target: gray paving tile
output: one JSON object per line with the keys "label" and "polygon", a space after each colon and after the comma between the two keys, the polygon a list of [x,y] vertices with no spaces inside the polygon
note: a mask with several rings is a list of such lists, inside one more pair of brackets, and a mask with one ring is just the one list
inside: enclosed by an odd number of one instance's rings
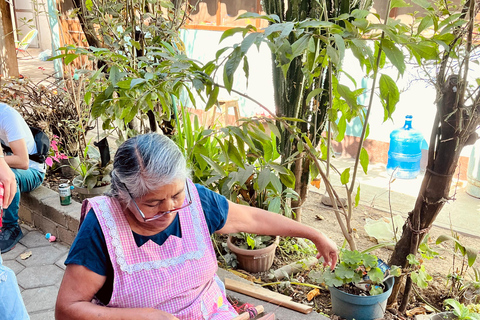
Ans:
{"label": "gray paving tile", "polygon": [[24,260],[19,256],[17,257],[16,261],[27,267],[36,266],[48,265],[52,265],[65,253],[51,245],[43,247],[30,248],[25,251],[31,251],[32,255],[28,258]]}
{"label": "gray paving tile", "polygon": [[55,319],[54,315],[54,311],[45,311],[47,312],[42,312],[38,313],[30,314],[30,320],[51,320]]}
{"label": "gray paving tile", "polygon": [[25,236],[28,232],[36,230],[35,228],[26,224],[20,224],[22,231],[24,234]]}
{"label": "gray paving tile", "polygon": [[13,249],[6,253],[1,254],[3,261],[14,260],[19,254],[23,253],[26,249],[27,248],[23,245],[19,243],[17,243],[15,247]]}
{"label": "gray paving tile", "polygon": [[42,287],[55,285],[59,285],[63,277],[64,271],[58,267],[54,265],[48,265],[44,266],[40,266],[30,267],[26,268],[20,272],[17,276],[18,284],[25,289],[29,289]]}
{"label": "gray paving tile", "polygon": [[55,265],[64,270],[66,269],[66,265],[64,263],[68,255],[68,252],[64,254],[60,259],[55,262]]}
{"label": "gray paving tile", "polygon": [[31,231],[20,240],[20,243],[29,248],[33,248],[38,247],[45,246],[50,244],[48,240],[46,239],[44,234],[38,231]]}
{"label": "gray paving tile", "polygon": [[61,242],[52,242],[53,247],[57,248],[59,250],[63,253],[67,253],[70,249],[71,248],[67,245]]}
{"label": "gray paving tile", "polygon": [[3,265],[9,268],[14,271],[15,274],[18,275],[18,273],[22,271],[25,267],[21,264],[14,260],[3,261]]}
{"label": "gray paving tile", "polygon": [[[58,292],[58,287],[54,285],[50,286],[26,290],[22,292],[22,296],[28,313],[32,313],[40,311],[53,311],[55,307],[55,304]],[[53,318],[43,318],[46,319],[54,319]]]}

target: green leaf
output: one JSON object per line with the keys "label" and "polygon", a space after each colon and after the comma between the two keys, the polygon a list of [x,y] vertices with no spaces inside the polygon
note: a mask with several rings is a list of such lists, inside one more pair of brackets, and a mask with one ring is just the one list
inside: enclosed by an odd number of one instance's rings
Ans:
{"label": "green leaf", "polygon": [[[118,67],[119,66],[113,65],[110,69],[109,75],[109,79],[114,86],[116,86],[119,80],[120,81],[126,73],[122,73]],[[95,81],[94,79],[93,82]],[[92,81],[91,79],[90,81]]]}
{"label": "green leaf", "polygon": [[417,35],[418,35],[424,30],[427,28],[428,28],[433,25],[433,20],[431,16],[430,15],[426,15],[426,16],[422,18],[420,23],[417,29]]}
{"label": "green leaf", "polygon": [[201,154],[201,156],[205,161],[209,163],[209,164],[213,169],[215,171],[220,175],[223,177],[226,177],[227,175],[223,169],[214,161],[208,157]]}
{"label": "green leaf", "polygon": [[294,189],[295,185],[295,176],[292,171],[288,170],[288,174],[280,174],[280,179],[281,181],[286,187]]}
{"label": "green leaf", "polygon": [[327,286],[332,287],[338,287],[342,285],[343,283],[342,279],[338,279],[335,275],[334,273],[329,270],[326,270],[323,275],[323,280]]}
{"label": "green leaf", "polygon": [[337,47],[340,59],[342,62],[345,54],[345,43],[341,35],[337,34],[334,34],[333,36],[335,40],[335,43]]}
{"label": "green leaf", "polygon": [[377,267],[374,267],[367,272],[368,275],[371,281],[372,281],[375,283],[380,283],[383,281],[384,277],[384,275],[381,269]]}
{"label": "green leaf", "polygon": [[142,83],[146,82],[146,80],[142,78],[135,78],[137,79],[132,79],[130,85],[130,89],[131,89],[137,85]]}
{"label": "green leaf", "polygon": [[379,81],[380,89],[380,96],[384,110],[384,121],[390,118],[395,109],[396,105],[398,102],[400,97],[398,88],[395,82],[392,78],[387,75],[382,74]]}
{"label": "green leaf", "polygon": [[269,183],[270,183],[270,171],[268,168],[264,168],[258,175],[258,185],[259,191],[264,191]]}
{"label": "green leaf", "polygon": [[117,82],[117,87],[121,88],[122,89],[130,89],[130,84],[132,80],[133,79],[129,79],[125,80]]}
{"label": "green leaf", "polygon": [[350,177],[350,168],[348,168],[344,170],[341,175],[341,181],[342,185],[346,185],[349,181]]}
{"label": "green leaf", "polygon": [[238,166],[244,169],[244,163],[242,157],[235,146],[231,141],[227,141],[227,152],[230,159],[233,162]]}
{"label": "green leaf", "polygon": [[419,261],[414,254],[410,254],[407,256],[407,260],[410,265],[419,265],[420,263]]}
{"label": "green leaf", "polygon": [[307,98],[305,102],[308,104],[309,104],[312,98],[322,93],[324,89],[322,88],[317,88],[313,90],[307,95]]}
{"label": "green leaf", "polygon": [[91,105],[90,104],[92,93],[90,92],[86,92],[84,96],[84,100],[87,105]]}
{"label": "green leaf", "polygon": [[281,207],[281,199],[277,197],[278,198],[275,198],[271,201],[270,202],[268,207],[268,211],[278,213],[280,213]]}
{"label": "green leaf", "polygon": [[391,9],[401,7],[411,7],[411,5],[407,3],[403,0],[392,0],[391,5]]}
{"label": "green leaf", "polygon": [[397,48],[393,42],[387,39],[382,39],[381,44],[382,42],[382,48],[390,62],[396,67],[402,76],[406,68],[405,62],[405,58],[401,50]]}
{"label": "green leaf", "polygon": [[307,34],[306,34],[292,44],[292,53],[290,58],[293,60],[296,57],[303,54],[306,50],[308,46],[309,38],[310,40],[311,35]]}
{"label": "green leaf", "polygon": [[425,9],[429,9],[433,7],[432,6],[429,0],[412,0],[412,2],[416,4]]}
{"label": "green leaf", "polygon": [[223,76],[224,84],[228,92],[232,92],[231,91],[233,84],[233,78],[234,74],[238,67],[244,55],[241,51],[241,47],[236,47],[225,64]]}
{"label": "green leaf", "polygon": [[360,185],[358,185],[357,190],[355,197],[355,207],[358,207],[360,199]]}
{"label": "green leaf", "polygon": [[219,41],[219,43],[223,41],[226,38],[232,36],[237,33],[242,32],[242,33],[247,29],[244,27],[237,27],[235,28],[227,29],[222,35]]}
{"label": "green leaf", "polygon": [[[363,263],[365,267],[369,268],[373,268],[377,266],[378,264],[378,259],[375,255],[367,254],[363,254]],[[372,281],[376,281],[374,280],[372,279]]]}
{"label": "green leaf", "polygon": [[69,65],[72,61],[78,57],[80,56],[77,54],[73,54],[69,53],[71,54],[66,54],[65,59],[64,57],[64,61],[65,65]]}
{"label": "green leaf", "polygon": [[367,174],[369,162],[369,157],[368,153],[365,148],[362,147],[360,154],[360,163],[362,167],[365,174]]}
{"label": "green leaf", "polygon": [[417,271],[411,273],[411,278],[414,283],[421,288],[427,288],[428,286],[428,281],[431,281],[433,278],[429,275],[426,273],[424,264],[422,265],[420,269]]}
{"label": "green leaf", "polygon": [[92,11],[93,7],[93,3],[92,0],[86,0],[85,2],[85,6],[88,11]]}
{"label": "green leaf", "polygon": [[273,23],[278,22],[280,22],[280,20],[278,16],[274,14],[268,15],[261,15],[257,13],[253,12],[245,12],[237,17],[237,20],[242,19],[249,19],[247,18],[256,19],[263,19]]}
{"label": "green leaf", "polygon": [[213,105],[217,103],[218,93],[219,95],[219,87],[215,86],[209,96],[209,98],[206,105],[205,110],[208,111]]}
{"label": "green leaf", "polygon": [[106,98],[104,92],[100,92],[95,98],[91,108],[92,118],[97,118],[104,114],[107,107],[107,105],[105,102]]}
{"label": "green leaf", "polygon": [[354,274],[354,270],[353,270],[344,264],[346,263],[341,262],[335,269],[335,275],[340,278],[343,279],[349,279],[353,278]]}

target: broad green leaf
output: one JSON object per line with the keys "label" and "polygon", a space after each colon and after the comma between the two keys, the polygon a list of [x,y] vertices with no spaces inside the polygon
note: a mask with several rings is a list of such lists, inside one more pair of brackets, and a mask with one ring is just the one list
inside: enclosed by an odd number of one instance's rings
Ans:
{"label": "broad green leaf", "polygon": [[335,269],[335,275],[340,278],[343,279],[349,279],[353,278],[354,274],[354,270],[353,270],[347,266],[343,263],[340,263]]}
{"label": "broad green leaf", "polygon": [[80,56],[77,54],[73,54],[69,53],[71,54],[66,54],[65,59],[64,57],[64,61],[65,65],[69,65],[72,61],[78,57]]}
{"label": "broad green leaf", "polygon": [[[377,266],[378,264],[378,258],[374,255],[368,254],[364,254],[363,257],[363,264],[368,268],[373,268]],[[372,281],[376,281],[374,280],[372,279]]]}
{"label": "broad green leaf", "polygon": [[132,80],[133,79],[129,79],[125,80],[117,82],[117,87],[121,88],[122,89],[130,89],[130,84]]}
{"label": "broad green leaf", "polygon": [[[109,79],[114,86],[116,86],[119,80],[120,81],[122,79],[125,74],[125,73],[120,72],[120,70],[117,65],[113,65],[110,69],[109,75]],[[92,81],[91,79],[90,81]],[[95,81],[94,79],[93,81]]]}
{"label": "broad green leaf", "polygon": [[268,15],[261,15],[257,13],[253,12],[245,12],[237,17],[237,20],[242,19],[246,19],[250,18],[255,19],[263,19],[273,23],[278,22],[280,22],[280,20],[278,16],[274,14]]}
{"label": "broad green leaf", "polygon": [[275,198],[271,201],[270,202],[268,207],[268,211],[278,213],[280,213],[281,207],[281,199],[279,198]]}
{"label": "broad green leaf", "polygon": [[407,44],[407,46],[415,57],[417,61],[417,62],[420,66],[422,62],[422,59],[429,60],[434,60],[438,59],[439,55],[438,51],[437,46],[434,42],[427,41],[423,41],[418,43],[413,43]]}
{"label": "broad green leaf", "polygon": [[431,16],[430,15],[426,15],[426,16],[422,18],[420,23],[417,29],[417,35],[418,35],[424,30],[427,28],[428,28],[433,25],[433,20]]}
{"label": "broad green leaf", "polygon": [[432,281],[432,277],[426,273],[424,264],[422,265],[420,269],[420,270],[411,273],[411,278],[414,283],[421,288],[423,288],[423,289],[428,287],[428,281]]}
{"label": "broad green leaf", "polygon": [[304,53],[307,50],[309,40],[311,36],[312,35],[306,34],[292,44],[292,52],[291,59],[292,59]]}
{"label": "broad green leaf", "polygon": [[337,65],[340,63],[340,59],[338,51],[334,48],[332,46],[328,45],[327,48],[326,47],[328,57],[329,57],[333,64]]}
{"label": "broad green leaf", "polygon": [[407,260],[410,265],[419,265],[420,263],[419,261],[414,254],[410,254],[407,256]]}
{"label": "broad green leaf", "polygon": [[327,286],[332,287],[338,287],[342,285],[343,283],[342,279],[338,279],[332,271],[326,270],[323,275],[323,280]]}
{"label": "broad green leaf", "polygon": [[240,47],[236,47],[229,58],[225,64],[223,77],[224,83],[225,86],[228,92],[231,92],[232,87],[233,83],[233,78],[234,74],[238,67],[244,55],[243,54]]}
{"label": "broad green leaf", "polygon": [[247,56],[244,56],[243,61],[244,62],[243,65],[243,69],[245,76],[246,81],[246,85],[248,88],[249,71],[249,66]]}
{"label": "broad green leaf", "polygon": [[90,104],[92,93],[90,92],[86,92],[84,96],[84,100],[87,105],[91,105]]}
{"label": "broad green leaf", "polygon": [[382,74],[379,81],[380,89],[380,96],[384,109],[384,121],[390,118],[395,109],[396,105],[398,102],[400,97],[398,88],[395,82],[391,77],[385,74]]}
{"label": "broad green leaf", "polygon": [[345,115],[342,115],[339,120],[337,124],[337,128],[338,132],[335,138],[335,139],[337,142],[341,142],[344,138],[345,133],[347,128],[347,124]]}
{"label": "broad green leaf", "polygon": [[146,80],[142,78],[134,78],[136,79],[132,79],[130,85],[130,89],[134,88],[136,85],[146,82]]}
{"label": "broad green leaf", "polygon": [[429,0],[412,0],[412,2],[416,4],[425,9],[429,9],[433,7],[432,6]]}
{"label": "broad green leaf", "polygon": [[215,86],[210,94],[209,98],[206,105],[205,110],[208,111],[213,105],[217,103],[217,100],[219,92],[219,87]]}
{"label": "broad green leaf", "polygon": [[280,179],[273,173],[271,173],[270,176],[271,183],[273,187],[277,193],[281,193],[282,191],[282,185]]}
{"label": "broad green leaf", "polygon": [[242,42],[240,47],[243,54],[247,53],[252,44],[258,39],[256,38],[261,38],[264,36],[260,33],[251,33],[245,37]]}
{"label": "broad green leaf", "polygon": [[130,110],[129,111],[125,117],[125,122],[127,123],[131,122],[137,113],[138,111],[138,104],[133,104],[126,110]]}
{"label": "broad green leaf", "polygon": [[233,35],[240,32],[244,32],[246,28],[244,27],[237,27],[235,28],[227,29],[222,35],[219,41],[219,43],[223,41],[224,39]]}
{"label": "broad green leaf", "polygon": [[391,5],[391,9],[401,7],[411,7],[411,5],[407,3],[403,0],[392,0]]}
{"label": "broad green leaf", "polygon": [[402,76],[406,68],[405,62],[405,58],[401,50],[397,48],[393,42],[387,39],[383,39],[381,42],[382,44],[382,48],[390,62],[395,66]]}
{"label": "broad green leaf", "polygon": [[341,175],[341,181],[342,185],[346,185],[349,181],[350,177],[350,168],[348,168],[344,170]]}
{"label": "broad green leaf", "polygon": [[466,251],[466,253],[468,261],[468,266],[471,267],[472,267],[476,260],[478,251],[476,249],[469,247],[465,247]]}
{"label": "broad green leaf", "polygon": [[227,152],[230,159],[233,162],[238,166],[244,169],[245,168],[244,165],[242,157],[235,146],[234,145],[231,141],[227,141]]}
{"label": "broad green leaf", "polygon": [[384,275],[380,268],[376,267],[372,267],[368,273],[367,273],[370,279],[371,280],[375,283],[379,283],[383,281],[384,277]]}
{"label": "broad green leaf", "polygon": [[342,253],[341,260],[347,264],[351,264],[352,265],[356,264],[360,264],[362,260],[364,255],[356,250],[352,251],[346,251]]}
{"label": "broad green leaf", "polygon": [[209,164],[219,175],[223,177],[227,176],[225,172],[216,162],[212,160],[208,157],[203,155],[201,155],[202,158],[209,163]]}
{"label": "broad green leaf", "polygon": [[326,27],[330,27],[334,26],[334,23],[325,21],[317,20],[307,20],[309,21],[300,22],[297,27],[298,29],[307,28],[315,28]]}
{"label": "broad green leaf", "polygon": [[367,174],[369,161],[369,157],[368,153],[365,148],[362,147],[359,158],[360,158],[360,163],[362,167],[365,174]]}
{"label": "broad green leaf", "polygon": [[354,111],[358,109],[357,98],[354,92],[351,91],[348,87],[344,85],[338,84],[337,87],[338,92],[342,98],[346,101],[349,107]]}
{"label": "broad green leaf", "polygon": [[321,94],[322,93],[324,89],[322,88],[317,88],[313,90],[307,95],[306,103],[308,103],[306,104],[310,103],[311,99],[316,96]]}
{"label": "broad green leaf", "polygon": [[291,188],[293,189],[295,186],[295,175],[289,169],[287,174],[280,174],[280,179],[281,181],[286,187]]}
{"label": "broad green leaf", "polygon": [[106,98],[104,92],[100,92],[95,98],[91,108],[92,118],[97,118],[104,114],[107,107],[107,103],[105,103]]}
{"label": "broad green leaf", "polygon": [[289,170],[283,166],[275,163],[269,163],[268,165],[274,170],[281,174],[289,174],[290,170]]}
{"label": "broad green leaf", "polygon": [[269,168],[264,168],[258,175],[258,187],[260,192],[264,191],[269,183],[270,183],[270,172]]}
{"label": "broad green leaf", "polygon": [[345,43],[341,35],[337,34],[334,34],[333,36],[335,40],[335,44],[336,44],[340,59],[342,62],[345,54]]}

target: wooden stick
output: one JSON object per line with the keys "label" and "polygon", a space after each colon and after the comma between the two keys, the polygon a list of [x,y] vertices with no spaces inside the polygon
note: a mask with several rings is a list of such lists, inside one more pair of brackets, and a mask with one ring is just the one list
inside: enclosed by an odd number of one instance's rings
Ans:
{"label": "wooden stick", "polygon": [[[245,312],[232,319],[233,320],[247,320],[251,319],[249,313],[247,312]],[[257,314],[260,314],[264,312],[264,307],[261,305],[259,305],[255,307]]]}
{"label": "wooden stick", "polygon": [[227,289],[244,294],[275,304],[306,314],[312,312],[313,308],[310,306],[305,305],[295,302],[291,301],[291,298],[287,296],[256,286],[252,285],[226,278],[225,281],[226,290]]}

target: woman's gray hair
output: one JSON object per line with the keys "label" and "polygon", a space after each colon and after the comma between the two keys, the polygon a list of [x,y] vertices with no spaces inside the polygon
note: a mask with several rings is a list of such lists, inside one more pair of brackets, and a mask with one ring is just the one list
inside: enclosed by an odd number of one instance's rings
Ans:
{"label": "woman's gray hair", "polygon": [[118,149],[115,155],[113,163],[113,169],[111,173],[111,188],[109,195],[116,198],[121,202],[126,204],[130,204],[129,192],[134,199],[140,197],[163,186],[171,183],[175,180],[185,180],[190,177],[190,172],[187,167],[185,158],[177,145],[169,138],[163,135],[155,133],[150,133],[136,136],[125,141]]}

